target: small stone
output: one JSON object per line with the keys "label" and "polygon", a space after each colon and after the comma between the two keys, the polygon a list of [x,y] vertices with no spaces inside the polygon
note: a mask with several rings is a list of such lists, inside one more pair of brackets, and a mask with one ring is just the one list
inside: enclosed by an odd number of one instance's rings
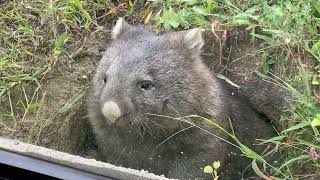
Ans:
{"label": "small stone", "polygon": [[89,78],[85,75],[82,75],[81,78],[83,79],[87,79]]}
{"label": "small stone", "polygon": [[19,141],[15,140],[14,141],[14,145],[19,145]]}

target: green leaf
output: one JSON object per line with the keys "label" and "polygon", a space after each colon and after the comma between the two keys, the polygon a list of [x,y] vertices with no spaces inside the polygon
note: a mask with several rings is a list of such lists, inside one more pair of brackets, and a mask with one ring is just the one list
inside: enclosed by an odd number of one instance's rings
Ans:
{"label": "green leaf", "polygon": [[22,32],[23,32],[29,35],[33,35],[33,31],[31,26],[26,24],[24,25],[19,24],[19,25],[18,29]]}
{"label": "green leaf", "polygon": [[0,88],[0,97],[2,97],[6,91],[6,89],[4,89]]}
{"label": "green leaf", "polygon": [[45,66],[45,67],[37,69],[36,72],[33,73],[31,77],[33,78],[37,77],[43,73],[48,67],[49,66]]}
{"label": "green leaf", "polygon": [[185,9],[180,10],[178,13],[177,13],[180,19],[180,26],[184,27],[185,28],[189,28],[190,24],[189,22],[193,21],[191,19],[192,15],[191,12]]}
{"label": "green leaf", "polygon": [[320,53],[320,40],[314,44],[311,49],[312,52],[315,53]]}
{"label": "green leaf", "polygon": [[260,177],[264,179],[271,179],[269,178],[261,172],[261,171],[258,166],[256,162],[256,160],[253,160],[251,164],[252,166],[252,168],[256,174]]}
{"label": "green leaf", "polygon": [[208,3],[206,8],[205,9],[207,13],[213,13],[215,11],[216,7],[216,4],[212,1],[214,0],[208,0]]}
{"label": "green leaf", "polygon": [[21,78],[21,80],[30,81],[34,79],[35,78],[30,77],[32,76],[26,75],[25,77]]}
{"label": "green leaf", "polygon": [[271,65],[275,63],[274,59],[272,58],[268,58],[267,63],[269,65]]}
{"label": "green leaf", "polygon": [[216,170],[214,170],[214,180],[218,180],[219,178],[218,174]]}
{"label": "green leaf", "polygon": [[269,139],[265,140],[260,140],[262,141],[264,141],[258,144],[261,144],[272,143],[277,144],[281,143],[281,142],[285,136],[275,136],[277,137],[273,137]]}
{"label": "green leaf", "polygon": [[253,34],[251,33],[252,36],[266,41],[269,42],[273,42],[273,39],[265,35],[259,34]]}
{"label": "green leaf", "polygon": [[239,17],[235,17],[233,21],[234,24],[238,26],[246,25],[250,25],[251,24],[249,20],[240,18]]}
{"label": "green leaf", "polygon": [[249,15],[250,15],[251,18],[257,20],[258,20],[258,17],[260,16],[254,16],[253,14],[258,11],[259,11],[259,10],[258,6],[252,6],[252,7],[246,10],[245,13]]}
{"label": "green leaf", "polygon": [[287,129],[281,132],[284,133],[282,132],[287,132],[302,128],[307,126],[310,124],[307,122],[304,122],[300,123]]}
{"label": "green leaf", "polygon": [[28,108],[28,112],[30,112],[39,108],[41,105],[40,103],[35,103],[31,104]]}
{"label": "green leaf", "polygon": [[261,69],[262,73],[266,75],[267,74],[269,73],[270,69],[270,67],[268,63],[266,62],[262,64]]}
{"label": "green leaf", "polygon": [[320,126],[320,114],[317,114],[315,118],[312,120],[311,125],[313,127]]}
{"label": "green leaf", "polygon": [[78,94],[74,97],[71,98],[58,112],[58,114],[67,112],[68,111],[69,111],[72,106],[86,94],[86,90],[84,90]]}
{"label": "green leaf", "polygon": [[170,30],[173,26],[173,28],[178,28],[181,22],[181,20],[176,12],[175,13],[171,7],[169,10],[165,11],[163,16],[162,18],[164,27],[166,30]]}
{"label": "green leaf", "polygon": [[128,12],[127,10],[128,15],[131,15],[129,16],[133,15],[134,12],[136,8],[137,0],[133,0],[135,1],[133,3],[131,0],[129,1]]}
{"label": "green leaf", "polygon": [[314,11],[313,15],[318,18],[320,18],[320,6],[316,4],[318,3],[314,2],[312,3],[313,5]]}
{"label": "green leaf", "polygon": [[220,161],[215,161],[213,164],[213,167],[216,171],[220,166]]}
{"label": "green leaf", "polygon": [[320,83],[320,75],[312,75],[312,80],[311,84],[314,85],[319,85]]}
{"label": "green leaf", "polygon": [[203,8],[205,7],[199,6],[195,6],[191,9],[193,10],[195,14],[203,15],[205,16],[212,15],[206,11],[207,10]]}
{"label": "green leaf", "polygon": [[212,174],[213,172],[213,168],[210,166],[206,166],[204,169],[204,173],[208,174]]}
{"label": "green leaf", "polygon": [[62,33],[64,34],[59,35],[56,39],[54,43],[56,44],[54,44],[53,55],[56,59],[57,58],[59,57],[63,49],[63,46],[69,41],[69,37],[65,34],[67,33]]}
{"label": "green leaf", "polygon": [[280,171],[283,167],[286,167],[295,162],[299,160],[307,159],[311,159],[312,158],[311,155],[300,155],[299,157],[293,158],[287,161],[282,165],[280,167],[278,170]]}
{"label": "green leaf", "polygon": [[209,21],[207,21],[205,17],[201,15],[197,15],[199,16],[194,16],[194,20],[193,20],[195,25],[199,26],[200,27],[209,28],[211,24]]}
{"label": "green leaf", "polygon": [[90,27],[92,23],[91,15],[90,17],[89,13],[84,9],[82,2],[83,1],[77,0],[70,0],[70,2],[74,7],[78,9],[81,15],[85,20],[85,27],[88,31]]}
{"label": "green leaf", "polygon": [[253,22],[258,20],[259,18],[259,16],[256,16],[252,14],[257,10],[255,7],[254,7],[249,9],[245,12],[239,13],[239,14],[233,17],[233,23],[236,25],[241,26],[245,26],[249,25],[254,24]]}
{"label": "green leaf", "polygon": [[198,4],[199,2],[199,0],[182,0],[180,1],[186,5],[190,5],[189,6]]}

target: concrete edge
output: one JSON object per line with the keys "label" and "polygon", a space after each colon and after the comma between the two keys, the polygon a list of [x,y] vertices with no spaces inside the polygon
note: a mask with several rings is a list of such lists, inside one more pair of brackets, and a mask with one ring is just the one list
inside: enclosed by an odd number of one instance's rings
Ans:
{"label": "concrete edge", "polygon": [[149,172],[142,170],[138,170],[116,166],[111,164],[98,161],[94,159],[89,159],[59,151],[38,146],[10,139],[0,137],[0,149],[16,153],[23,155],[32,157],[62,165],[89,172],[94,174],[106,176],[118,179],[142,180],[170,180],[163,176],[159,176]]}

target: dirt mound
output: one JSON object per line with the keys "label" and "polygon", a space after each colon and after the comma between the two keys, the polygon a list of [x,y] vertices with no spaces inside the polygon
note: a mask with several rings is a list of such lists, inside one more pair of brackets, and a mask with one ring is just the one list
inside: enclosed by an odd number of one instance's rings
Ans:
{"label": "dirt mound", "polygon": [[[108,30],[101,30],[87,36],[78,53],[72,58],[57,64],[50,74],[42,80],[41,85],[33,82],[24,84],[12,89],[10,95],[11,102],[9,104],[5,97],[0,100],[3,105],[0,109],[0,117],[3,122],[7,123],[9,127],[14,126],[19,126],[17,131],[11,131],[5,128],[1,132],[1,136],[8,136],[12,138],[16,138],[29,143],[36,144],[50,148],[68,152],[79,152],[80,146],[75,148],[78,144],[79,139],[88,138],[82,135],[89,133],[80,132],[84,129],[88,129],[85,119],[86,114],[85,109],[86,94],[89,86],[91,77],[94,71],[96,65],[107,46],[111,36]],[[11,107],[15,108],[15,113],[21,113],[24,111],[16,108],[21,101],[24,101],[24,93],[30,100],[33,96],[37,96],[37,100],[40,107],[38,110],[28,114],[23,119],[23,123],[16,124],[11,121],[9,116],[4,116],[9,113]],[[73,52],[79,49],[69,49],[68,51]]]}

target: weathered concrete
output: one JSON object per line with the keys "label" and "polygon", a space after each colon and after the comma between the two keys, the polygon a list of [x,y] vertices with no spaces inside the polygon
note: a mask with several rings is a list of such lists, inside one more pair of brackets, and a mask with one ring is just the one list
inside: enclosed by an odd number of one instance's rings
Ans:
{"label": "weathered concrete", "polygon": [[110,177],[117,179],[140,180],[164,180],[169,179],[162,176],[158,176],[143,170],[137,170],[121,167],[115,166],[111,164],[106,163],[94,160],[95,159],[88,159],[78,156],[73,155],[66,153],[34,145],[29,144],[15,140],[10,139],[0,138],[0,149],[3,150],[16,153],[23,155],[40,159],[55,163],[61,165],[81,170],[95,174]]}

